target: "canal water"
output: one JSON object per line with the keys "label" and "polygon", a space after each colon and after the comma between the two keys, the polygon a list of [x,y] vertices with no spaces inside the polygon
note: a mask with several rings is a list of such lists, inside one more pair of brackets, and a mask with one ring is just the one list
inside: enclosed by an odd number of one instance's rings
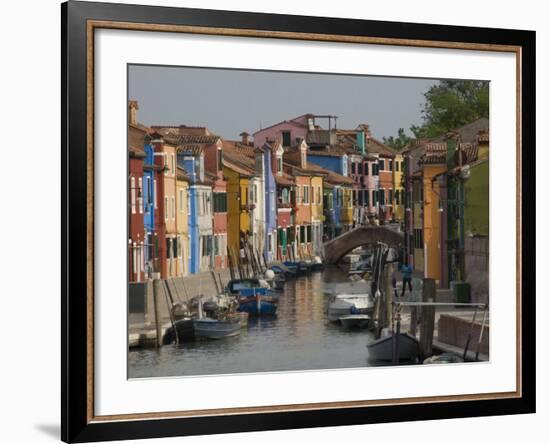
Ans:
{"label": "canal water", "polygon": [[242,330],[240,336],[219,340],[202,340],[184,344],[163,346],[159,351],[152,349],[133,350],[129,352],[128,374],[129,378],[245,373],[271,371],[284,371],[368,367],[366,344],[371,338],[367,330],[345,330],[339,325],[331,323],[327,320],[326,312],[329,295],[338,283],[349,282],[346,273],[336,267],[328,267],[323,271],[286,281],[284,293],[280,294],[276,318],[249,319],[248,328]]}

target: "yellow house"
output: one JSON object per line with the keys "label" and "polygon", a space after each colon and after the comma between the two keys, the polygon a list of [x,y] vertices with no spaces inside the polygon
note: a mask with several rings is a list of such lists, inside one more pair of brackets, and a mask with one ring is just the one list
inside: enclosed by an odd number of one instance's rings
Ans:
{"label": "yellow house", "polygon": [[234,256],[238,255],[240,248],[240,244],[241,238],[247,236],[250,231],[250,218],[249,179],[254,175],[254,161],[243,154],[239,152],[239,142],[223,141],[223,173],[227,183],[227,240],[229,249]]}
{"label": "yellow house", "polygon": [[419,160],[419,170],[413,179],[414,231],[413,235],[414,249],[414,262],[416,271],[423,271],[425,277],[434,279],[437,286],[441,281],[442,274],[441,265],[441,225],[442,215],[440,201],[440,192],[439,182],[434,178],[447,170],[446,161],[447,147],[445,143],[430,143],[426,145],[425,152]]}
{"label": "yellow house", "polygon": [[312,235],[313,254],[318,255],[322,254],[323,232],[323,223],[324,219],[323,212],[323,176],[311,176],[311,213]]}
{"label": "yellow house", "polygon": [[190,212],[189,199],[189,179],[186,173],[179,165],[177,168],[176,193],[176,222],[177,240],[175,272],[177,276],[186,276],[189,271],[189,261],[190,255],[189,240],[190,234],[188,229],[188,225]]}
{"label": "yellow house", "polygon": [[404,159],[402,155],[396,152],[393,162],[393,203],[392,201],[393,209],[393,213],[394,217],[398,222],[402,222],[404,219],[404,201],[405,197],[404,193],[403,180]]}
{"label": "yellow house", "polygon": [[340,219],[342,226],[342,232],[349,231],[353,223],[353,189],[350,187],[341,186],[341,202],[339,202],[340,206]]}

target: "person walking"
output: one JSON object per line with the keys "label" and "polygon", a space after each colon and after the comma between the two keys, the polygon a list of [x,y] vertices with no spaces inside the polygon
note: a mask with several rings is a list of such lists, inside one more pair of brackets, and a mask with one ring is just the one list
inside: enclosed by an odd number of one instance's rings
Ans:
{"label": "person walking", "polygon": [[404,297],[405,291],[408,283],[409,291],[412,295],[412,268],[408,263],[404,263],[401,267],[401,272],[403,277],[402,282],[402,288],[401,297]]}

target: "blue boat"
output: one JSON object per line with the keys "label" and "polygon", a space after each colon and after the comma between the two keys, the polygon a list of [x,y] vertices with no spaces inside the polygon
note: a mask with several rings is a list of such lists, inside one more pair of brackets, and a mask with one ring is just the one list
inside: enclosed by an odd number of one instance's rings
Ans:
{"label": "blue boat", "polygon": [[275,296],[276,292],[269,288],[260,286],[260,282],[256,279],[252,278],[245,278],[247,279],[231,280],[226,287],[226,292],[232,295],[253,295],[255,290],[258,294],[266,295],[270,295]]}
{"label": "blue boat", "polygon": [[269,290],[262,288],[253,289],[242,289],[238,298],[239,305],[237,310],[241,312],[246,312],[254,316],[272,316],[276,314],[278,298],[276,295],[267,294]]}

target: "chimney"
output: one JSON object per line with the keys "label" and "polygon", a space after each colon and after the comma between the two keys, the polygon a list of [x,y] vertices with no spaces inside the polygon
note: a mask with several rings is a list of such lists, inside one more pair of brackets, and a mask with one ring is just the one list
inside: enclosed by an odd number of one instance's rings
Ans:
{"label": "chimney", "polygon": [[269,147],[271,155],[271,167],[273,175],[276,176],[278,175],[278,170],[277,153],[278,145],[277,141],[276,141],[272,139],[268,139],[267,138],[266,143]]}
{"label": "chimney", "polygon": [[248,142],[249,133],[245,132],[241,132],[243,133],[240,133],[241,139],[242,137],[242,142],[240,142],[244,145],[248,145],[249,141]]}
{"label": "chimney", "polygon": [[138,102],[134,100],[130,100],[132,101],[129,101],[129,115],[128,113],[129,119],[129,123],[133,125],[137,125],[137,113],[139,109]]}

